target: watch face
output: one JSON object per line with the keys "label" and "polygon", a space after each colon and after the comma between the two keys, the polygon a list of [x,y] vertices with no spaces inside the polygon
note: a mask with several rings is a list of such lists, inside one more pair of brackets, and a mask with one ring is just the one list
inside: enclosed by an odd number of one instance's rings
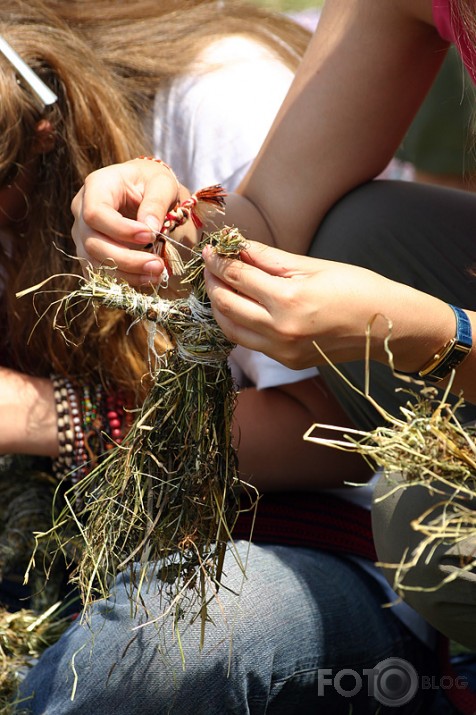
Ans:
{"label": "watch face", "polygon": [[472,348],[455,342],[452,348],[439,365],[438,365],[426,375],[422,375],[423,378],[428,380],[439,381],[447,377],[452,370],[457,368],[469,354]]}
{"label": "watch face", "polygon": [[432,358],[418,371],[413,373],[408,373],[395,370],[395,373],[408,376],[415,379],[426,380],[432,382],[439,382],[448,376],[450,372],[458,367],[472,350],[472,329],[471,322],[465,311],[450,304],[448,304],[455,314],[456,322],[456,335],[444,345],[438,353],[434,354]]}

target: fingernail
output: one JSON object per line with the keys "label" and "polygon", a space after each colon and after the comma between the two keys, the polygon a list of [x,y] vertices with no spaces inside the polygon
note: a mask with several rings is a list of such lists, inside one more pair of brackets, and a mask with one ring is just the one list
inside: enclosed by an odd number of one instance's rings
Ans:
{"label": "fingernail", "polygon": [[136,234],[135,235],[135,239],[139,242],[146,244],[150,243],[152,238],[154,237],[154,233],[151,229],[151,231],[142,231]]}
{"label": "fingernail", "polygon": [[164,266],[162,262],[158,260],[148,261],[145,265],[144,263],[143,269],[149,274],[153,274],[156,276],[160,276],[164,270]]}
{"label": "fingernail", "polygon": [[150,275],[141,275],[138,280],[138,285],[142,286],[153,285],[159,283],[159,276],[148,274]]}
{"label": "fingernail", "polygon": [[144,224],[145,223],[153,232],[157,232],[161,230],[161,226],[158,220],[155,216],[151,215],[150,215],[145,218]]}

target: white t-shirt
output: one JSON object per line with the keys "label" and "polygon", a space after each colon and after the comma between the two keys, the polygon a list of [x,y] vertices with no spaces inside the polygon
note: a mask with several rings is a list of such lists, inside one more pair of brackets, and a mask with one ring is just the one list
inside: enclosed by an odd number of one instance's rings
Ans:
{"label": "white t-shirt", "polygon": [[[167,89],[156,95],[154,117],[154,150],[156,155],[172,166],[180,181],[193,191],[218,183],[231,191],[236,188],[256,156],[291,83],[293,74],[269,49],[244,36],[233,36],[215,41],[205,49],[189,75],[180,78]],[[233,351],[230,361],[232,370],[240,385],[247,380],[259,389],[288,384],[313,377],[318,373],[317,369],[292,370],[264,355],[239,346]],[[401,601],[395,608],[395,614],[423,640],[432,646],[435,633],[417,613]],[[373,480],[363,487],[329,490],[338,496],[370,509],[373,487]],[[364,559],[354,558],[364,569],[375,577],[386,591],[389,603],[398,600],[379,569]]]}

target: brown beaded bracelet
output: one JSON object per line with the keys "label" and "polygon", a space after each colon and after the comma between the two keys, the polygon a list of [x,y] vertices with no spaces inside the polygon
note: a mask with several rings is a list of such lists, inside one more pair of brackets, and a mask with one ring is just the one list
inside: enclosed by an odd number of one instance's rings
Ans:
{"label": "brown beaded bracelet", "polygon": [[69,473],[73,467],[74,443],[74,433],[72,425],[68,395],[67,381],[63,377],[53,374],[50,378],[52,382],[57,414],[58,444],[58,456],[53,462],[53,471],[58,477],[62,477]]}

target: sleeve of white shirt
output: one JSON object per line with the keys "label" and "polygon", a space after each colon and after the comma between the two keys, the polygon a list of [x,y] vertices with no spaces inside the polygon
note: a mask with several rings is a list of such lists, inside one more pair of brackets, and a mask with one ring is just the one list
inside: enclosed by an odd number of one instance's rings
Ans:
{"label": "sleeve of white shirt", "polygon": [[259,43],[239,34],[215,41],[205,50],[186,76],[179,78],[167,91],[157,93],[155,105],[154,132],[154,146],[157,155],[172,166],[182,182],[193,191],[218,182],[230,190],[234,190],[257,154],[291,83],[293,73],[270,50]]}
{"label": "sleeve of white shirt", "polygon": [[[172,166],[181,182],[192,190],[219,183],[229,190],[234,190],[244,176],[259,150],[292,81],[293,72],[266,47],[244,36],[231,36],[213,42],[203,53],[189,74],[180,78],[166,90],[157,92],[154,115],[154,150],[156,155]],[[259,389],[297,382],[317,375],[317,369],[292,370],[262,354],[240,347],[233,351],[230,361],[235,376],[240,384],[240,372]]]}

